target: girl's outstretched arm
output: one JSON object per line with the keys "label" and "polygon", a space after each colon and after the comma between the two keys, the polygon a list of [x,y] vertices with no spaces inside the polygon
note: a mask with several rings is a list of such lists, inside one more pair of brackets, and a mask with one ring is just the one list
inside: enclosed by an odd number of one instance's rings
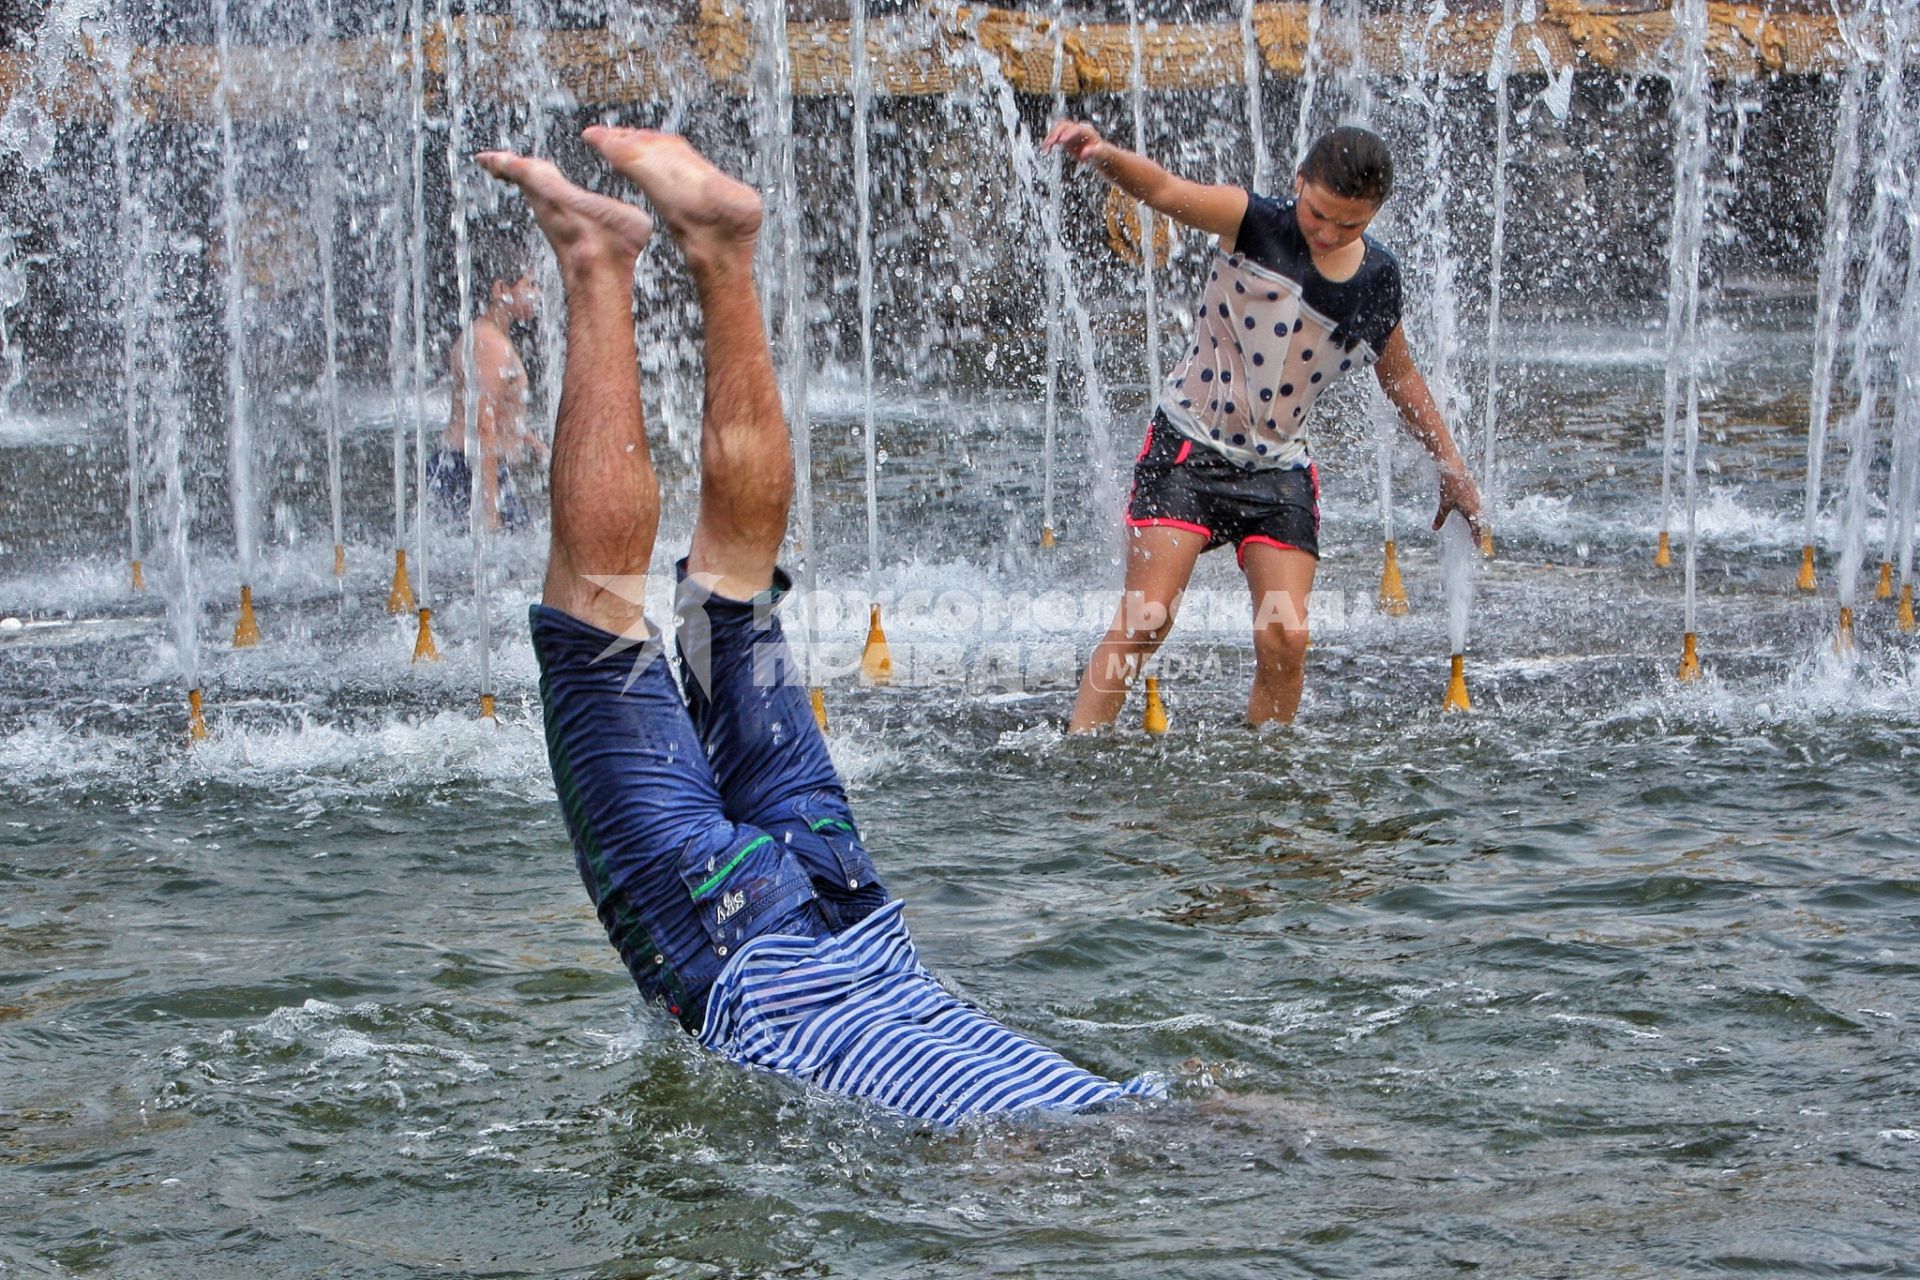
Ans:
{"label": "girl's outstretched arm", "polygon": [[1220,238],[1223,251],[1231,252],[1248,204],[1248,192],[1239,186],[1202,184],[1174,175],[1150,159],[1106,141],[1093,126],[1080,120],[1057,121],[1041,145],[1042,152],[1057,148],[1082,165],[1095,169],[1119,188],[1163,215]]}
{"label": "girl's outstretched arm", "polygon": [[1403,423],[1433,457],[1439,469],[1440,503],[1432,528],[1439,530],[1450,514],[1457,510],[1468,522],[1477,540],[1484,535],[1478,490],[1423,377],[1412,358],[1402,327],[1397,324],[1386,340],[1375,368],[1382,389],[1398,410]]}

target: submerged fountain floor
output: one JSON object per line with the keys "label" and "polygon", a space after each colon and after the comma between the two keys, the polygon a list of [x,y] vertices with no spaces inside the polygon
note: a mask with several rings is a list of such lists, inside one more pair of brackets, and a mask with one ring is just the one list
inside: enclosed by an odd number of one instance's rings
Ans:
{"label": "submerged fountain floor", "polygon": [[[971,999],[1102,1071],[1171,1073],[1178,1100],[1111,1116],[985,1125],[944,1135],[712,1061],[636,1002],[580,893],[546,769],[521,608],[537,584],[538,538],[506,538],[492,603],[501,725],[474,722],[470,607],[445,605],[441,667],[409,669],[410,634],[379,610],[386,553],[365,539],[343,604],[318,547],[272,548],[261,590],[268,647],[205,655],[217,740],[186,752],[164,623],[122,592],[109,508],[48,502],[41,551],[0,582],[0,609],[39,624],[0,636],[0,971],[0,1272],[114,1275],[1096,1275],[1648,1275],[1710,1268],[1907,1274],[1919,1161],[1914,762],[1920,755],[1920,667],[1875,611],[1854,667],[1827,656],[1833,604],[1790,593],[1800,538],[1797,434],[1804,333],[1724,336],[1708,430],[1701,615],[1707,681],[1678,687],[1678,581],[1647,568],[1658,511],[1644,424],[1658,400],[1658,340],[1630,330],[1520,333],[1515,417],[1497,559],[1480,574],[1469,663],[1476,714],[1441,715],[1447,630],[1418,485],[1399,511],[1413,617],[1372,612],[1377,540],[1365,442],[1323,438],[1328,549],[1306,702],[1297,728],[1253,734],[1237,726],[1249,650],[1229,619],[1241,588],[1225,556],[1206,561],[1196,587],[1221,594],[1218,628],[1191,606],[1169,651],[1170,735],[1061,740],[1068,686],[985,687],[979,657],[992,644],[1083,653],[1092,636],[1080,620],[970,623],[950,593],[1111,603],[1112,573],[1087,523],[1053,560],[1029,550],[1035,477],[1004,459],[1038,427],[1031,408],[977,397],[889,403],[883,499],[888,591],[929,601],[889,618],[897,660],[933,685],[829,692],[835,748],[868,836],[932,964]],[[826,546],[822,583],[841,602],[864,596],[857,452],[828,392],[815,425]],[[0,432],[14,475],[110,457],[110,426]],[[222,637],[230,566],[209,565],[206,637]],[[866,617],[851,607],[829,617],[829,645],[856,645]],[[465,584],[451,540],[435,576]]]}

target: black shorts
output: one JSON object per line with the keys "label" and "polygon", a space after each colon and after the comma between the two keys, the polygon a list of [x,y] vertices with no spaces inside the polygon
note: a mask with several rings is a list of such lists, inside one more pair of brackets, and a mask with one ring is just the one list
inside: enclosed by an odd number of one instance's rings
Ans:
{"label": "black shorts", "polygon": [[1257,470],[1243,469],[1216,451],[1183,435],[1157,410],[1136,463],[1127,512],[1128,527],[1167,526],[1197,532],[1207,538],[1205,550],[1232,543],[1243,562],[1247,543],[1265,544],[1318,556],[1319,487],[1316,467]]}

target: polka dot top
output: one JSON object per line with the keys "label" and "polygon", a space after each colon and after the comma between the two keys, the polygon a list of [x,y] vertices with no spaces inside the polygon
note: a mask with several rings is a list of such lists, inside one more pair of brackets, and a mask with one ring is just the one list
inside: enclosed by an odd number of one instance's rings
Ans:
{"label": "polka dot top", "polygon": [[1356,368],[1373,364],[1401,316],[1401,287],[1398,263],[1390,251],[1368,236],[1361,268],[1348,281],[1328,281],[1313,267],[1309,247],[1298,227],[1294,204],[1252,194],[1232,255],[1216,250],[1196,318],[1192,346],[1166,379],[1158,406],[1179,431],[1248,469],[1303,468],[1310,464],[1305,426],[1320,392]]}

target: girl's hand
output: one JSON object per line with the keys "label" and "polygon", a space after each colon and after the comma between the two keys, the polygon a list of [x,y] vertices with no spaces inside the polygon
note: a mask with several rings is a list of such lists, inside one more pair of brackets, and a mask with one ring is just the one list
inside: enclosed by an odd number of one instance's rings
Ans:
{"label": "girl's hand", "polygon": [[1485,531],[1481,514],[1481,501],[1476,487],[1465,471],[1454,471],[1442,468],[1440,474],[1440,496],[1439,507],[1432,527],[1436,532],[1442,528],[1450,514],[1457,511],[1467,522],[1477,542],[1484,539]]}
{"label": "girl's hand", "polygon": [[1105,145],[1103,138],[1092,125],[1080,121],[1063,120],[1054,124],[1039,148],[1042,153],[1058,148],[1069,158],[1082,165],[1093,164],[1097,158],[1099,149]]}

